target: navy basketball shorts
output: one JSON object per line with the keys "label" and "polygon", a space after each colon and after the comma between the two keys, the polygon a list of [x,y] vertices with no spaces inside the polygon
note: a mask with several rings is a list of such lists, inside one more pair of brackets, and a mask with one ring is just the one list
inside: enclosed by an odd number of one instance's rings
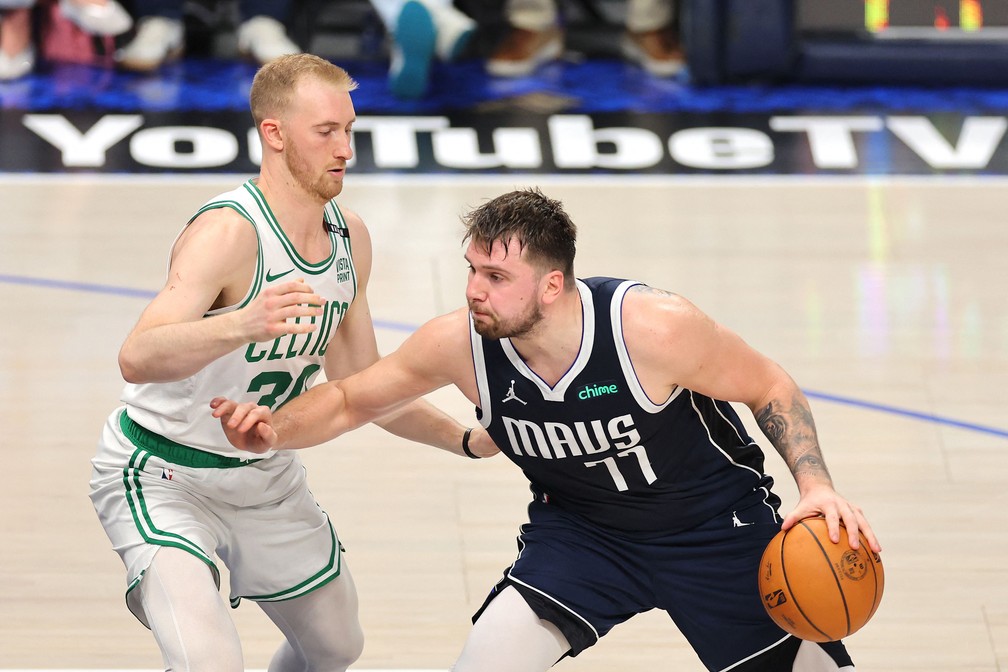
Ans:
{"label": "navy basketball shorts", "polygon": [[[474,622],[496,595],[508,585],[515,587],[539,617],[556,625],[568,640],[572,657],[591,646],[616,625],[652,608],[665,609],[708,670],[724,670],[768,652],[786,655],[780,648],[796,648],[795,642],[768,617],[758,591],[757,574],[763,550],[780,528],[775,496],[760,488],[726,511],[699,527],[672,534],[644,537],[622,534],[597,526],[554,505],[533,501],[529,507],[529,522],[522,526],[518,540],[519,555],[474,618]],[[842,644],[838,643],[835,659],[846,659]]]}

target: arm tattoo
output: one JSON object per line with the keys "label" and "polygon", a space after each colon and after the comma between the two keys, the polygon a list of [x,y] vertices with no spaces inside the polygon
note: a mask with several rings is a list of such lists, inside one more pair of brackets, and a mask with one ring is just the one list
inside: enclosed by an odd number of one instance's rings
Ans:
{"label": "arm tattoo", "polygon": [[831,483],[831,478],[822,457],[811,412],[799,399],[793,399],[789,410],[777,409],[772,401],[756,414],[756,419],[761,429],[782,457],[795,478],[799,481],[799,476],[805,476]]}
{"label": "arm tattoo", "polygon": [[647,285],[639,284],[631,287],[628,291],[632,292],[643,293],[666,297],[677,296],[673,293],[659,288],[655,288]]}

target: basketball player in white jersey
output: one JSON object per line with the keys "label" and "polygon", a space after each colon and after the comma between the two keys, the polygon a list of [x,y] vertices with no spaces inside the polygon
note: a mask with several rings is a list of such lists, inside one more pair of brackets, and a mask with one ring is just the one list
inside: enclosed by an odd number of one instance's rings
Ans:
{"label": "basketball player in white jersey", "polygon": [[[265,65],[254,78],[249,100],[263,149],[261,174],[204,205],[183,229],[171,249],[166,285],[146,308],[121,348],[119,362],[126,384],[122,406],[111,413],[92,463],[91,497],[106,532],[127,568],[127,606],[155,637],[168,671],[240,672],[245,668],[238,634],[219,593],[218,557],[229,568],[231,605],[245,598],[256,601],[286,637],[269,665],[270,672],[343,671],[360,655],[363,643],[354,584],[333,525],[309,492],[300,460],[291,452],[269,452],[252,459],[229,444],[218,422],[205,412],[211,398],[223,394],[276,409],[307,389],[320,371],[339,380],[379,359],[366,293],[372,255],[368,233],[360,217],[337,206],[351,149],[351,130],[356,116],[350,94],[357,85],[343,69],[314,56],[299,53]],[[465,434],[467,450],[489,455],[497,451],[482,429],[475,434],[422,401],[378,423],[395,434],[461,454]]]}
{"label": "basketball player in white jersey", "polygon": [[[629,280],[601,277],[579,279],[574,276],[575,228],[560,203],[535,190],[521,190],[494,198],[467,215],[468,306],[424,324],[395,352],[351,378],[318,386],[276,413],[261,405],[217,398],[210,403],[233,445],[255,453],[316,445],[441,386],[453,384],[477,407],[477,415],[503,453],[529,476],[534,496],[519,535],[520,554],[490,591],[454,668],[455,672],[544,672],[564,656],[576,656],[630,616],[656,608],[666,610],[708,670],[742,672],[835,672],[855,669],[842,642],[816,643],[798,641],[773,623],[763,606],[756,579],[762,551],[777,532],[808,516],[824,515],[834,544],[840,540],[842,522],[853,548],[861,530],[876,554],[881,548],[862,511],[837,493],[823,460],[808,404],[800,389],[783,369],[679,296]],[[745,403],[794,476],[801,499],[787,516],[781,516],[771,477],[763,471],[763,450],[750,437],[730,402]]]}

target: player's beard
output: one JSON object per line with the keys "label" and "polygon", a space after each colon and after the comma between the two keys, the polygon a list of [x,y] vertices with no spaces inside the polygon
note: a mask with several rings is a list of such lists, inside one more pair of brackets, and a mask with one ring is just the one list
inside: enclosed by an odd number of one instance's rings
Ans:
{"label": "player's beard", "polygon": [[286,165],[296,184],[307,193],[315,197],[324,203],[329,201],[340,193],[342,189],[342,180],[334,181],[327,170],[322,176],[316,174],[300,151],[296,143],[288,141],[284,155]]}
{"label": "player's beard", "polygon": [[481,337],[493,340],[498,340],[504,338],[518,338],[526,335],[533,331],[539,324],[543,318],[541,306],[537,303],[530,306],[525,313],[509,320],[502,320],[495,316],[490,316],[480,310],[481,316],[485,321],[489,318],[490,322],[474,320],[474,326],[476,331]]}

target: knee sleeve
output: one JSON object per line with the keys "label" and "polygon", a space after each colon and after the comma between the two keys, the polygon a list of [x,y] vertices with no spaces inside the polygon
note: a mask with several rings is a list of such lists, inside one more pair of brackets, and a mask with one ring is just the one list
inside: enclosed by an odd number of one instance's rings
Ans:
{"label": "knee sleeve", "polygon": [[140,583],[140,598],[148,623],[162,653],[165,669],[171,672],[242,672],[244,666],[237,631],[218,591],[209,567],[201,560],[181,549],[166,547],[158,551]]}
{"label": "knee sleeve", "polygon": [[527,672],[546,671],[569,651],[570,645],[556,626],[549,622],[540,620],[515,588],[509,586],[493,599],[479,617],[471,631],[460,656],[452,668],[453,672]]}
{"label": "knee sleeve", "polygon": [[284,634],[287,640],[270,663],[269,672],[299,672],[307,670],[318,672],[344,672],[362,654],[364,638],[358,615],[358,600],[355,586],[345,558],[343,558],[340,575],[324,586],[296,599],[279,602],[261,602],[260,607]]}
{"label": "knee sleeve", "polygon": [[793,672],[854,672],[855,668],[847,656],[841,644],[831,643],[824,645],[803,640],[795,657],[792,669]]}

